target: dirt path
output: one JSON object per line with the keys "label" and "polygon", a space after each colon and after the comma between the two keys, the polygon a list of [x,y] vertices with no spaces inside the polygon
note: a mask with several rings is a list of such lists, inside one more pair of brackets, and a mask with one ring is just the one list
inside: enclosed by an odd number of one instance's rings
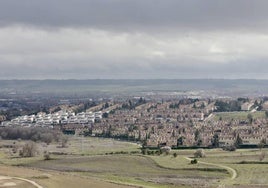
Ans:
{"label": "dirt path", "polygon": [[31,180],[23,178],[18,177],[6,176],[0,176],[0,180],[3,179],[10,179],[10,180],[14,179],[19,180],[30,183],[31,184],[35,187],[38,188],[44,188],[42,186]]}
{"label": "dirt path", "polygon": [[[211,163],[206,162],[198,161],[199,164],[203,164],[208,165],[219,167],[227,170],[230,172],[231,172],[231,180],[233,180],[237,177],[237,173],[236,170],[230,167],[223,165],[219,164]],[[185,159],[186,159],[190,161],[192,160],[192,159],[188,157],[185,157]]]}

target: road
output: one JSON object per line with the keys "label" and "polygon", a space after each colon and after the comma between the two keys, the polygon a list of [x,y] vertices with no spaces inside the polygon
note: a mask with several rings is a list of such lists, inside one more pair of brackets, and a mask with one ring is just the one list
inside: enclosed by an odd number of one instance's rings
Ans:
{"label": "road", "polygon": [[17,177],[7,176],[0,176],[0,180],[10,180],[14,179],[19,180],[32,184],[34,187],[39,188],[44,188],[42,186],[31,180],[24,178]]}
{"label": "road", "polygon": [[[230,167],[223,165],[219,164],[211,163],[206,162],[198,161],[199,164],[203,164],[208,165],[219,167],[225,169],[230,172],[231,172],[231,178],[229,179],[233,180],[237,177],[237,173],[236,170]],[[184,158],[190,161],[192,160],[191,158],[187,157]]]}

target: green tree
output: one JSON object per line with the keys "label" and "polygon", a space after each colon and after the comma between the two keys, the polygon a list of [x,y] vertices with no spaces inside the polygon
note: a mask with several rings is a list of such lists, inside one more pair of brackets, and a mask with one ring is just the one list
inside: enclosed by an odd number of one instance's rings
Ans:
{"label": "green tree", "polygon": [[108,118],[109,117],[109,113],[108,112],[104,112],[106,113],[103,113],[103,118]]}
{"label": "green tree", "polygon": [[196,142],[197,141],[200,139],[200,132],[197,128],[194,134],[194,138]]}
{"label": "green tree", "polygon": [[104,108],[108,108],[109,107],[109,103],[107,101],[104,106]]}
{"label": "green tree", "polygon": [[184,143],[184,139],[186,139],[182,136],[180,136],[177,140],[177,146],[182,146]]}
{"label": "green tree", "polygon": [[215,133],[211,141],[212,143],[212,147],[217,148],[219,147],[219,137],[217,133]]}

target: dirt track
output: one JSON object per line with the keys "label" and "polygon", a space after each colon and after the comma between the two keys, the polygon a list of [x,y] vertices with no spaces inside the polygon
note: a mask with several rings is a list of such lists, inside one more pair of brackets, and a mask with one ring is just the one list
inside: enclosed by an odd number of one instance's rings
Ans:
{"label": "dirt track", "polygon": [[16,186],[16,183],[11,180],[18,180],[23,181],[29,183],[35,187],[38,188],[43,188],[42,186],[31,180],[23,178],[18,177],[4,176],[0,176],[0,182],[4,180],[6,181],[7,180],[9,181],[3,184],[4,187],[11,187]]}

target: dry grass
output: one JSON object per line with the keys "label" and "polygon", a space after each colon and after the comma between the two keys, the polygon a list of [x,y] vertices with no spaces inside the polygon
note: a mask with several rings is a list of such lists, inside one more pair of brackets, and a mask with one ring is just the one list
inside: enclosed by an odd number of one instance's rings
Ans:
{"label": "dry grass", "polygon": [[[58,152],[64,152],[69,155],[52,155],[52,160],[45,161],[41,155],[33,158],[20,158],[12,157],[8,148],[0,148],[0,157],[2,165],[0,168],[1,175],[6,175],[17,176],[33,180],[45,187],[95,187],[99,188],[110,187],[127,187],[131,185],[142,187],[156,187],[160,188],[173,187],[196,187],[201,186],[216,187],[223,182],[226,186],[237,187],[249,186],[256,187],[260,185],[268,187],[268,170],[267,166],[268,160],[268,156],[263,160],[264,164],[254,164],[254,161],[259,163],[259,156],[261,151],[256,149],[240,150],[232,152],[224,151],[220,149],[205,150],[206,158],[198,159],[205,162],[218,164],[228,166],[235,169],[238,173],[238,177],[232,181],[227,178],[231,177],[223,170],[218,169],[218,167],[202,164],[191,165],[184,157],[193,157],[194,150],[180,150],[172,151],[179,154],[175,159],[172,155],[151,156],[133,155],[126,154],[122,155],[118,154],[114,155],[105,155],[105,153],[124,151],[128,152],[133,151],[138,151],[138,146],[135,144],[107,139],[91,138],[84,138],[83,142],[81,147],[81,138],[73,137],[69,142],[68,148],[58,148],[56,143],[48,146],[42,144],[38,145],[44,150],[54,150]],[[14,141],[10,141],[4,142],[2,140],[0,144],[13,144]],[[23,187],[28,186],[18,182],[19,187]],[[251,162],[251,164],[241,164],[242,161]],[[118,185],[113,183],[126,184],[124,185]],[[29,168],[34,168],[40,170],[33,170]],[[267,149],[262,150],[268,153]],[[22,167],[13,167],[17,165]],[[19,143],[23,145],[23,141]],[[110,183],[106,181],[115,182]]]}

